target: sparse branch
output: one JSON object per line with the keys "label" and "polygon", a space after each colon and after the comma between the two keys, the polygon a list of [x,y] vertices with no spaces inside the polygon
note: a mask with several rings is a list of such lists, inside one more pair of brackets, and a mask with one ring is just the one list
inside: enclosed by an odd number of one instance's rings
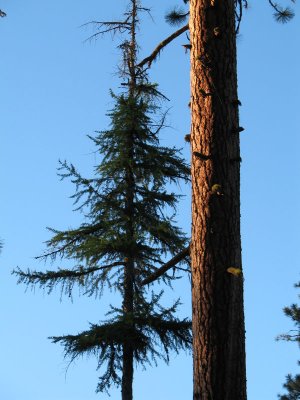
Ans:
{"label": "sparse branch", "polygon": [[189,245],[185,248],[179,253],[166,263],[155,271],[155,272],[141,282],[142,286],[149,284],[156,280],[160,277],[171,268],[176,266],[179,262],[189,255],[190,247]]}
{"label": "sparse branch", "polygon": [[242,19],[243,15],[243,11],[244,7],[246,10],[248,7],[248,1],[246,0],[235,0],[235,4],[236,12],[235,10],[236,24],[236,34],[240,33],[239,32],[240,26]]}
{"label": "sparse branch", "polygon": [[40,259],[50,257],[55,257],[57,254],[62,253],[63,253],[66,248],[74,243],[78,240],[79,240],[79,237],[77,237],[69,241],[64,245],[58,249],[44,254],[40,256],[36,256],[35,259]]}
{"label": "sparse branch", "polygon": [[115,262],[110,264],[96,267],[85,268],[85,269],[81,267],[75,270],[59,269],[56,271],[48,271],[44,272],[36,271],[31,272],[31,271],[24,272],[18,269],[12,272],[13,274],[18,275],[20,282],[31,283],[38,282],[41,284],[45,284],[49,281],[58,281],[62,279],[73,279],[80,278],[98,271],[115,267],[116,266],[123,266],[125,262]]}
{"label": "sparse branch", "polygon": [[189,25],[187,24],[181,28],[165,39],[161,42],[159,44],[151,54],[147,57],[142,60],[138,65],[139,68],[143,67],[147,63],[149,68],[150,67],[152,63],[157,57],[163,48],[166,46],[176,38],[189,29]]}
{"label": "sparse branch", "polygon": [[126,21],[92,21],[82,25],[82,27],[90,25],[96,25],[99,31],[94,34],[87,39],[85,40],[91,40],[95,38],[99,35],[102,35],[109,32],[116,33],[117,31],[122,33],[123,32],[127,30],[130,30],[131,25],[128,19],[124,20]]}
{"label": "sparse branch", "polygon": [[[66,243],[60,247],[54,250],[44,254],[40,256],[35,257],[35,259],[39,259],[51,257],[55,258],[56,255],[60,253],[63,254],[66,249],[70,246],[77,242],[77,241],[82,240],[82,237],[85,236],[92,234],[102,227],[102,224],[96,224],[96,225],[88,227],[84,227],[78,230],[70,231],[68,232],[74,235],[74,237],[68,241],[65,239],[63,237],[61,241],[66,241]],[[47,243],[53,244],[54,238],[52,240]],[[47,228],[51,231],[53,229]]]}

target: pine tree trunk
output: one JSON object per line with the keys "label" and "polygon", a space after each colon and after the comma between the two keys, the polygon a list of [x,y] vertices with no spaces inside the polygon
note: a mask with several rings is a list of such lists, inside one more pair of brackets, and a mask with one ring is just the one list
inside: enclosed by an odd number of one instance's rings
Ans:
{"label": "pine tree trunk", "polygon": [[[134,311],[134,259],[130,247],[126,256],[126,261],[124,269],[124,286],[123,309],[128,324],[131,325]],[[132,392],[133,380],[133,346],[130,338],[126,338],[123,346],[122,385],[122,400],[132,400],[133,396]],[[126,203],[126,214],[128,218],[128,221],[126,230],[128,239],[133,243],[134,239],[133,214],[133,188],[134,182],[131,168],[127,172],[126,180],[127,186]],[[132,151],[132,139],[129,137],[128,145],[129,153],[128,157],[131,160],[133,156]]]}
{"label": "pine tree trunk", "polygon": [[133,398],[132,388],[133,380],[133,353],[132,346],[128,345],[126,345],[123,349],[123,361],[122,382],[122,400],[132,400]]}
{"label": "pine tree trunk", "polygon": [[[134,178],[132,170],[129,162],[126,174],[126,204],[125,213],[127,217],[126,231],[126,235],[131,245],[128,249],[125,255],[126,261],[124,268],[124,286],[123,309],[128,324],[131,325],[134,312],[134,278],[135,272],[134,259],[134,255],[131,248],[135,240],[134,235]],[[125,338],[125,342],[123,346],[123,356],[122,379],[122,400],[132,400],[133,396],[132,392],[133,380],[133,346],[130,338]],[[127,159],[132,161],[134,157],[133,152],[133,145],[134,123],[133,121],[133,127],[131,132],[129,132],[127,139],[127,152],[128,150]]]}
{"label": "pine tree trunk", "polygon": [[244,319],[243,308],[243,275],[235,276],[226,270],[231,267],[241,269],[240,211],[240,160],[236,60],[235,9],[234,0],[190,0],[191,68],[191,100],[192,122],[191,133],[192,159],[192,243],[191,247],[192,269],[192,298],[194,365],[194,400],[246,400]]}
{"label": "pine tree trunk", "polygon": [[[132,389],[133,383],[133,347],[129,339],[123,346],[123,350],[122,383],[122,400],[133,400],[133,393]],[[133,314],[133,282],[134,266],[132,260],[129,260],[126,264],[124,276],[124,292],[123,309],[129,320],[128,323],[130,323],[130,319]]]}

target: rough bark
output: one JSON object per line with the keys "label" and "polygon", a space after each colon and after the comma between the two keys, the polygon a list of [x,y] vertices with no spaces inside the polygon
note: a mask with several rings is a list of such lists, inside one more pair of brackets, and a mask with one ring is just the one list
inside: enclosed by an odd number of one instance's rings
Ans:
{"label": "rough bark", "polygon": [[237,93],[236,50],[234,0],[190,0],[191,75],[191,110],[192,116],[191,137],[192,159],[192,238],[191,249],[192,271],[192,293],[194,389],[193,400],[246,400],[245,354],[245,339],[243,304],[243,275],[236,276],[228,272],[228,268],[242,269],[240,229],[240,163],[238,106]]}

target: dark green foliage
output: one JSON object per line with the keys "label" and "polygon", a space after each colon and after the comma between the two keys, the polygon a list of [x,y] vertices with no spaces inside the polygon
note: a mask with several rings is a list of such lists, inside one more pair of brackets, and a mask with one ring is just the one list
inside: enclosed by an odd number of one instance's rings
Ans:
{"label": "dark green foliage", "polygon": [[[58,258],[74,262],[73,268],[59,268],[53,271],[14,271],[20,283],[45,288],[49,294],[57,285],[61,288],[61,293],[71,296],[76,285],[82,294],[100,297],[106,288],[113,289],[119,292],[123,300],[121,306],[112,308],[109,319],[99,324],[92,324],[87,330],[76,335],[52,336],[53,343],[62,343],[66,355],[72,359],[85,355],[95,355],[102,372],[97,391],[108,390],[112,384],[119,385],[122,381],[122,396],[127,399],[132,398],[124,394],[132,382],[122,380],[126,354],[132,354],[132,360],[128,358],[126,364],[138,363],[143,365],[161,359],[168,362],[170,352],[191,349],[191,323],[188,319],[179,320],[176,316],[179,301],[169,308],[161,307],[162,292],[148,294],[149,285],[143,285],[144,281],[166,262],[166,256],[174,256],[186,248],[188,242],[181,229],[177,227],[174,219],[179,196],[167,190],[167,184],[177,184],[180,180],[189,183],[190,168],[181,157],[179,149],[160,146],[159,135],[163,127],[166,115],[160,112],[160,104],[164,97],[158,90],[157,85],[149,83],[145,71],[136,65],[136,53],[135,34],[136,14],[132,12],[131,30],[132,42],[125,41],[120,47],[124,57],[123,82],[124,92],[119,95],[111,94],[115,105],[108,114],[111,121],[109,129],[97,133],[92,139],[102,162],[95,166],[94,177],[84,178],[73,165],[64,161],[60,163],[59,174],[62,179],[70,178],[76,188],[73,198],[77,210],[83,213],[84,221],[79,227],[62,231],[50,228],[53,237],[47,242],[48,249],[41,258],[54,260]],[[169,284],[177,277],[175,264],[172,275],[159,275],[158,281]],[[138,2],[132,0],[132,7],[136,9]],[[131,14],[126,14],[129,22]]]}
{"label": "dark green foliage", "polygon": [[[110,114],[111,120],[111,129],[99,133],[93,140],[103,158],[101,163],[95,167],[95,176],[90,179],[83,178],[73,165],[61,162],[60,173],[62,178],[71,178],[77,189],[73,197],[77,209],[83,211],[87,222],[82,223],[77,229],[62,231],[50,229],[54,236],[47,242],[48,250],[43,257],[52,257],[53,261],[57,256],[75,261],[74,269],[59,269],[55,271],[15,271],[19,278],[18,282],[43,287],[50,293],[56,285],[60,285],[62,293],[71,296],[74,285],[78,285],[83,293],[89,295],[101,295],[105,286],[117,288],[122,294],[128,253],[133,254],[134,264],[135,297],[134,314],[129,316],[120,309],[114,309],[117,316],[101,325],[92,325],[89,330],[74,336],[53,337],[53,342],[60,342],[64,345],[66,354],[73,358],[85,354],[97,354],[99,367],[106,363],[107,369],[100,379],[98,390],[108,389],[112,383],[118,384],[120,380],[121,357],[124,338],[134,344],[134,360],[142,364],[156,358],[162,358],[167,362],[169,350],[189,349],[191,344],[190,321],[176,319],[173,315],[177,308],[178,304],[168,310],[161,308],[159,312],[153,310],[158,307],[158,297],[153,296],[150,302],[146,302],[145,289],[140,283],[163,264],[167,254],[173,255],[182,250],[187,244],[187,240],[179,228],[174,225],[173,215],[168,216],[166,211],[171,208],[175,211],[178,198],[174,193],[167,192],[165,186],[168,182],[189,181],[189,168],[178,155],[178,149],[159,146],[158,135],[164,121],[153,121],[150,116],[158,109],[152,102],[152,96],[139,93],[135,98],[126,95],[113,96],[116,103]],[[134,235],[130,236],[127,231],[126,198],[127,189],[126,172],[129,167],[134,177],[133,188],[134,197],[133,208]],[[132,137],[134,145],[132,157],[128,156],[126,141],[128,136]],[[162,279],[168,282],[173,278],[165,274]],[[155,349],[156,343],[162,348],[161,352]]]}
{"label": "dark green foliage", "polygon": [[293,378],[289,373],[286,378],[286,382],[283,386],[288,392],[288,394],[284,395],[280,395],[278,396],[280,400],[299,400],[300,398],[300,375],[295,375]]}
{"label": "dark green foliage", "polygon": [[[297,342],[300,346],[300,308],[298,304],[293,304],[289,307],[285,307],[284,310],[285,315],[292,319],[295,326],[295,329],[286,334],[281,335],[277,338],[284,340]],[[282,386],[287,390],[288,394],[277,396],[281,400],[300,400],[300,374],[293,376],[289,374],[286,378],[286,383]],[[300,282],[294,286],[300,289]],[[297,363],[300,364],[300,362]]]}
{"label": "dark green foliage", "polygon": [[151,303],[146,302],[142,297],[136,303],[135,312],[132,314],[124,313],[122,309],[114,309],[109,313],[116,315],[101,325],[91,325],[89,330],[80,333],[76,335],[70,335],[58,337],[51,337],[54,343],[60,342],[64,345],[66,354],[73,359],[84,354],[91,355],[96,355],[98,362],[98,368],[105,364],[107,368],[100,378],[97,391],[106,391],[112,384],[120,384],[120,374],[122,363],[123,345],[134,343],[134,358],[137,364],[147,364],[156,363],[157,359],[162,359],[167,363],[169,360],[169,353],[173,351],[177,352],[182,349],[189,350],[191,343],[191,337],[188,333],[190,329],[190,321],[176,319],[173,315],[179,303],[175,303],[169,310],[159,306],[160,295],[156,296],[152,295]]}
{"label": "dark green foliage", "polygon": [[[276,21],[282,23],[286,23],[290,21],[295,15],[294,11],[289,7],[283,7],[277,3],[272,0],[268,0],[268,2],[274,11],[273,15]],[[170,25],[175,26],[185,23],[188,17],[189,13],[185,11],[182,7],[175,6],[166,14],[165,19]],[[236,16],[236,32],[238,34],[243,14],[243,9],[247,9],[249,7],[248,0],[235,0]],[[182,0],[185,4],[189,4],[189,0]],[[290,0],[293,4],[297,0]]]}
{"label": "dark green foliage", "polygon": [[189,13],[185,12],[181,7],[175,7],[169,11],[165,16],[165,18],[166,22],[173,26],[181,25],[182,24],[187,20]]}

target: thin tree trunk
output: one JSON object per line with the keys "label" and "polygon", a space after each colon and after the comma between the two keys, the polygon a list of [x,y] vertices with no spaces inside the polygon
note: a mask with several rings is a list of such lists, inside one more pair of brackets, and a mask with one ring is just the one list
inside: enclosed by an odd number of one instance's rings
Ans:
{"label": "thin tree trunk", "polygon": [[[134,324],[132,320],[134,312],[134,277],[135,273],[134,262],[134,255],[131,248],[134,241],[134,180],[133,173],[129,165],[126,174],[126,184],[127,188],[126,193],[126,207],[125,211],[128,218],[126,229],[126,233],[131,245],[128,249],[125,259],[124,276],[124,286],[123,309],[128,325]],[[122,400],[132,400],[133,396],[132,392],[133,380],[133,347],[130,338],[125,338],[123,349],[122,383]],[[127,139],[128,160],[133,160],[133,130]]]}
{"label": "thin tree trunk", "polygon": [[[132,319],[134,312],[134,278],[135,274],[134,255],[130,247],[126,256],[126,263],[124,273],[124,287],[123,310],[128,319],[129,324],[133,323]],[[137,13],[137,0],[131,0],[131,40],[127,55],[128,59],[129,87],[129,98],[131,99],[135,96],[136,84],[136,35]],[[133,347],[128,337],[123,346],[122,386],[122,400],[133,400],[133,354]],[[135,235],[134,224],[134,199],[135,183],[131,163],[128,163],[126,174],[126,212],[128,219],[126,230],[127,236],[130,240],[133,245]],[[132,129],[128,134],[127,141],[127,147],[128,153],[127,158],[132,161],[134,158],[134,137],[135,117],[133,114]]]}
{"label": "thin tree trunk", "polygon": [[[122,400],[133,400],[133,392],[132,388],[133,384],[133,347],[130,342],[130,338],[126,338],[129,340],[124,343],[123,348],[123,355],[122,378],[122,385],[121,389],[122,395]],[[123,309],[128,319],[128,323],[130,323],[130,319],[133,314],[133,286],[134,268],[133,261],[129,259],[129,260],[126,264],[124,278],[124,292]]]}
{"label": "thin tree trunk", "polygon": [[191,73],[191,104],[192,120],[191,133],[192,159],[192,240],[191,247],[192,269],[192,300],[194,364],[194,400],[246,400],[244,319],[243,308],[243,275],[236,276],[229,272],[228,268],[242,269],[240,230],[240,161],[237,86],[234,0],[190,0]]}

